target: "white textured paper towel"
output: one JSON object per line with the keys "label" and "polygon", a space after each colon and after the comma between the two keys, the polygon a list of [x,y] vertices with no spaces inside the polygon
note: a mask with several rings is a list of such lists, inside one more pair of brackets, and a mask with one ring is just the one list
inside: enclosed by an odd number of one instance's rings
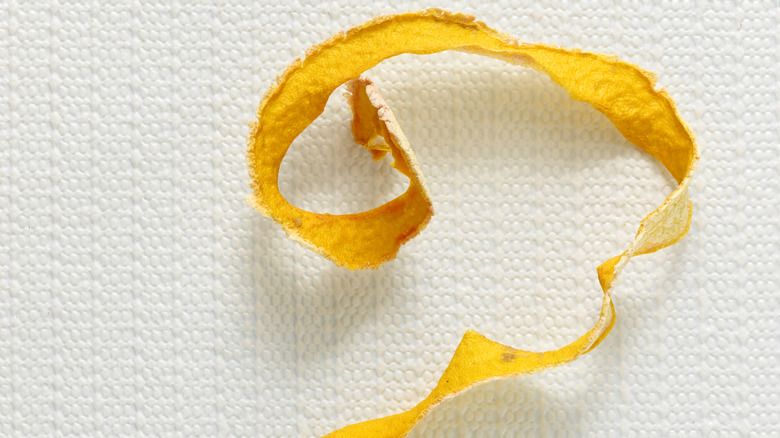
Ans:
{"label": "white textured paper towel", "polygon": [[[369,71],[408,135],[430,184],[436,213],[428,228],[379,271],[349,273],[287,239],[281,229],[243,202],[249,186],[244,154],[248,127],[262,94],[286,65],[311,45],[376,15],[442,5],[428,2],[318,2],[317,6],[268,2],[135,2],[124,4],[10,1],[0,3],[0,331],[0,436],[317,436],[352,422],[410,409],[432,389],[465,330],[471,327],[497,341],[527,350],[551,349],[569,342],[594,324],[600,301],[595,266],[624,249],[642,219],[674,186],[661,167],[624,140],[598,111],[575,101],[537,72],[462,53],[397,57]],[[597,2],[454,2],[446,8],[468,13],[520,39],[613,54],[655,72],[698,138],[703,157],[692,195],[695,208],[691,231],[678,246],[632,260],[615,294],[619,322],[602,346],[573,364],[538,375],[487,384],[445,403],[419,425],[412,436],[772,436],[780,429],[780,183],[778,81],[780,12],[776,0],[745,2]],[[297,204],[316,211],[351,212],[376,206],[402,192],[405,179],[351,143],[346,105],[336,94],[321,118],[295,143],[282,168],[281,191]]]}

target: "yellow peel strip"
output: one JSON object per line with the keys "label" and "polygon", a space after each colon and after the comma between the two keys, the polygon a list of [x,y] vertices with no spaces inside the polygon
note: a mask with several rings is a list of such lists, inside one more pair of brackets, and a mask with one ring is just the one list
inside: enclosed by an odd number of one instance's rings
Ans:
{"label": "yellow peel strip", "polygon": [[[688,199],[688,187],[699,157],[693,137],[665,92],[654,88],[655,80],[651,74],[614,57],[535,44],[519,44],[514,38],[497,32],[469,16],[433,9],[425,11],[378,17],[309,49],[305,59],[293,62],[263,98],[249,139],[248,160],[253,192],[248,199],[255,208],[280,223],[289,236],[347,269],[375,268],[396,256],[399,247],[423,229],[433,212],[420,168],[394,117],[369,80],[357,79],[361,73],[387,58],[404,53],[427,54],[447,50],[458,50],[528,66],[548,75],[574,99],[586,102],[607,116],[627,139],[660,161],[680,184],[661,206],[644,218],[634,239],[625,252],[599,265],[597,272],[604,295],[600,315],[594,327],[572,343],[557,350],[540,353],[522,351],[494,342],[470,330],[465,334],[445,372],[429,396],[412,409],[399,414],[347,426],[328,435],[334,437],[400,437],[406,435],[421,417],[442,400],[483,381],[507,376],[527,374],[572,361],[597,346],[614,325],[615,315],[610,293],[616,277],[632,255],[650,253],[679,241],[689,229],[692,206]],[[334,215],[308,212],[292,206],[280,194],[277,182],[281,162],[293,140],[322,112],[332,91],[349,81],[354,137],[378,159],[391,151],[397,169],[411,179],[408,190],[399,197],[375,209],[356,214]]]}

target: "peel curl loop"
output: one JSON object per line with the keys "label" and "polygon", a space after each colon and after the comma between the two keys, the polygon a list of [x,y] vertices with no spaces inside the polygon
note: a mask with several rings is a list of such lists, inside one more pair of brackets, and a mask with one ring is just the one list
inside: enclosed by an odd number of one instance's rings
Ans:
{"label": "peel curl loop", "polygon": [[[679,185],[658,208],[643,219],[635,237],[626,251],[602,263],[596,270],[604,294],[600,315],[594,327],[571,343],[559,349],[540,353],[518,350],[490,340],[471,330],[467,331],[434,390],[414,408],[398,414],[354,424],[330,433],[329,437],[403,437],[434,405],[480,382],[508,376],[528,374],[570,362],[597,346],[616,323],[611,291],[615,279],[632,256],[653,252],[677,242],[688,232],[693,207],[688,198],[689,184],[699,158],[695,140],[666,92],[655,88],[655,76],[615,57],[536,44],[520,44],[513,38],[494,30],[470,16],[433,9],[423,11],[377,17],[346,32],[342,32],[307,51],[305,59],[295,60],[266,93],[257,112],[258,121],[252,125],[247,156],[253,193],[247,199],[254,208],[277,221],[292,238],[347,269],[375,268],[395,257],[401,245],[419,233],[434,214],[425,181],[414,154],[390,110],[371,82],[359,75],[385,59],[404,53],[427,54],[453,49],[530,67],[547,75],[574,99],[586,102],[605,115],[628,140],[661,162]],[[278,190],[278,174],[283,158],[295,138],[322,113],[331,93],[343,83],[348,83],[350,105],[354,115],[352,136],[378,159],[390,152],[395,160],[393,166],[411,180],[406,192],[386,204],[362,213],[335,215],[307,212],[288,203]]]}

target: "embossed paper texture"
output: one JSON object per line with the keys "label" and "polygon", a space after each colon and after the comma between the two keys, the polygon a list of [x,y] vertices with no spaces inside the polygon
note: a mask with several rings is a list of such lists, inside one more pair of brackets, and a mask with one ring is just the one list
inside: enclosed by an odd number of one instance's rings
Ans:
{"label": "embossed paper texture", "polygon": [[[395,57],[368,71],[409,137],[430,187],[436,213],[427,229],[401,249],[398,258],[375,271],[345,271],[287,238],[281,229],[244,202],[249,190],[245,142],[261,96],[284,67],[313,44],[376,15],[436,6],[467,13],[520,39],[613,54],[656,73],[697,138],[702,158],[691,196],[695,208],[690,232],[677,246],[631,260],[614,292],[618,318],[614,331],[596,350],[571,365],[531,376],[487,383],[444,403],[414,429],[413,437],[499,436],[773,436],[780,428],[780,122],[778,75],[780,8],[776,2],[497,2],[492,4],[404,2],[240,3],[212,2],[108,4],[10,1],[0,4],[0,289],[0,436],[320,436],[346,424],[410,409],[434,387],[465,329],[474,329],[506,345],[537,351],[563,346],[592,326],[601,300],[595,267],[625,249],[643,216],[657,207],[676,184],[660,165],[626,141],[598,111],[571,99],[548,79],[528,69],[458,53]],[[351,141],[348,107],[337,89],[321,117],[296,140],[280,171],[280,190],[295,205],[317,212],[349,213],[377,206],[403,192],[407,180]]]}

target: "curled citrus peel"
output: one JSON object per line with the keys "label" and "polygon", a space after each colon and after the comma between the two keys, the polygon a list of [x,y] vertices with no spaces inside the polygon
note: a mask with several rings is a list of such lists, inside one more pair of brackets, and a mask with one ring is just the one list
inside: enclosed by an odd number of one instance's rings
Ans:
{"label": "curled citrus peel", "polygon": [[[518,350],[490,340],[471,330],[467,331],[434,390],[414,408],[398,414],[347,426],[328,435],[332,437],[403,437],[434,405],[480,382],[507,376],[527,374],[573,361],[599,344],[614,325],[615,313],[610,293],[616,277],[632,256],[653,252],[679,241],[689,229],[692,207],[688,199],[689,184],[699,157],[693,138],[666,92],[655,89],[653,75],[614,57],[536,44],[520,44],[512,37],[497,32],[470,16],[432,9],[423,11],[377,17],[346,32],[342,32],[308,50],[305,58],[294,61],[264,96],[249,138],[248,159],[253,191],[248,199],[252,206],[280,223],[289,236],[338,264],[351,269],[375,268],[394,257],[401,245],[419,233],[432,217],[432,207],[420,168],[394,116],[371,82],[359,75],[385,59],[404,53],[428,54],[451,49],[487,56],[533,68],[549,76],[576,100],[585,101],[607,116],[628,140],[660,161],[680,184],[657,209],[645,217],[627,250],[601,264],[596,271],[604,294],[601,311],[595,326],[570,344],[556,350],[538,353]],[[348,83],[350,105],[354,114],[353,135],[377,160],[391,152],[395,168],[411,180],[407,192],[378,208],[354,214],[334,215],[309,212],[290,205],[279,192],[277,180],[281,162],[293,140],[322,112],[331,93],[343,83]]]}

